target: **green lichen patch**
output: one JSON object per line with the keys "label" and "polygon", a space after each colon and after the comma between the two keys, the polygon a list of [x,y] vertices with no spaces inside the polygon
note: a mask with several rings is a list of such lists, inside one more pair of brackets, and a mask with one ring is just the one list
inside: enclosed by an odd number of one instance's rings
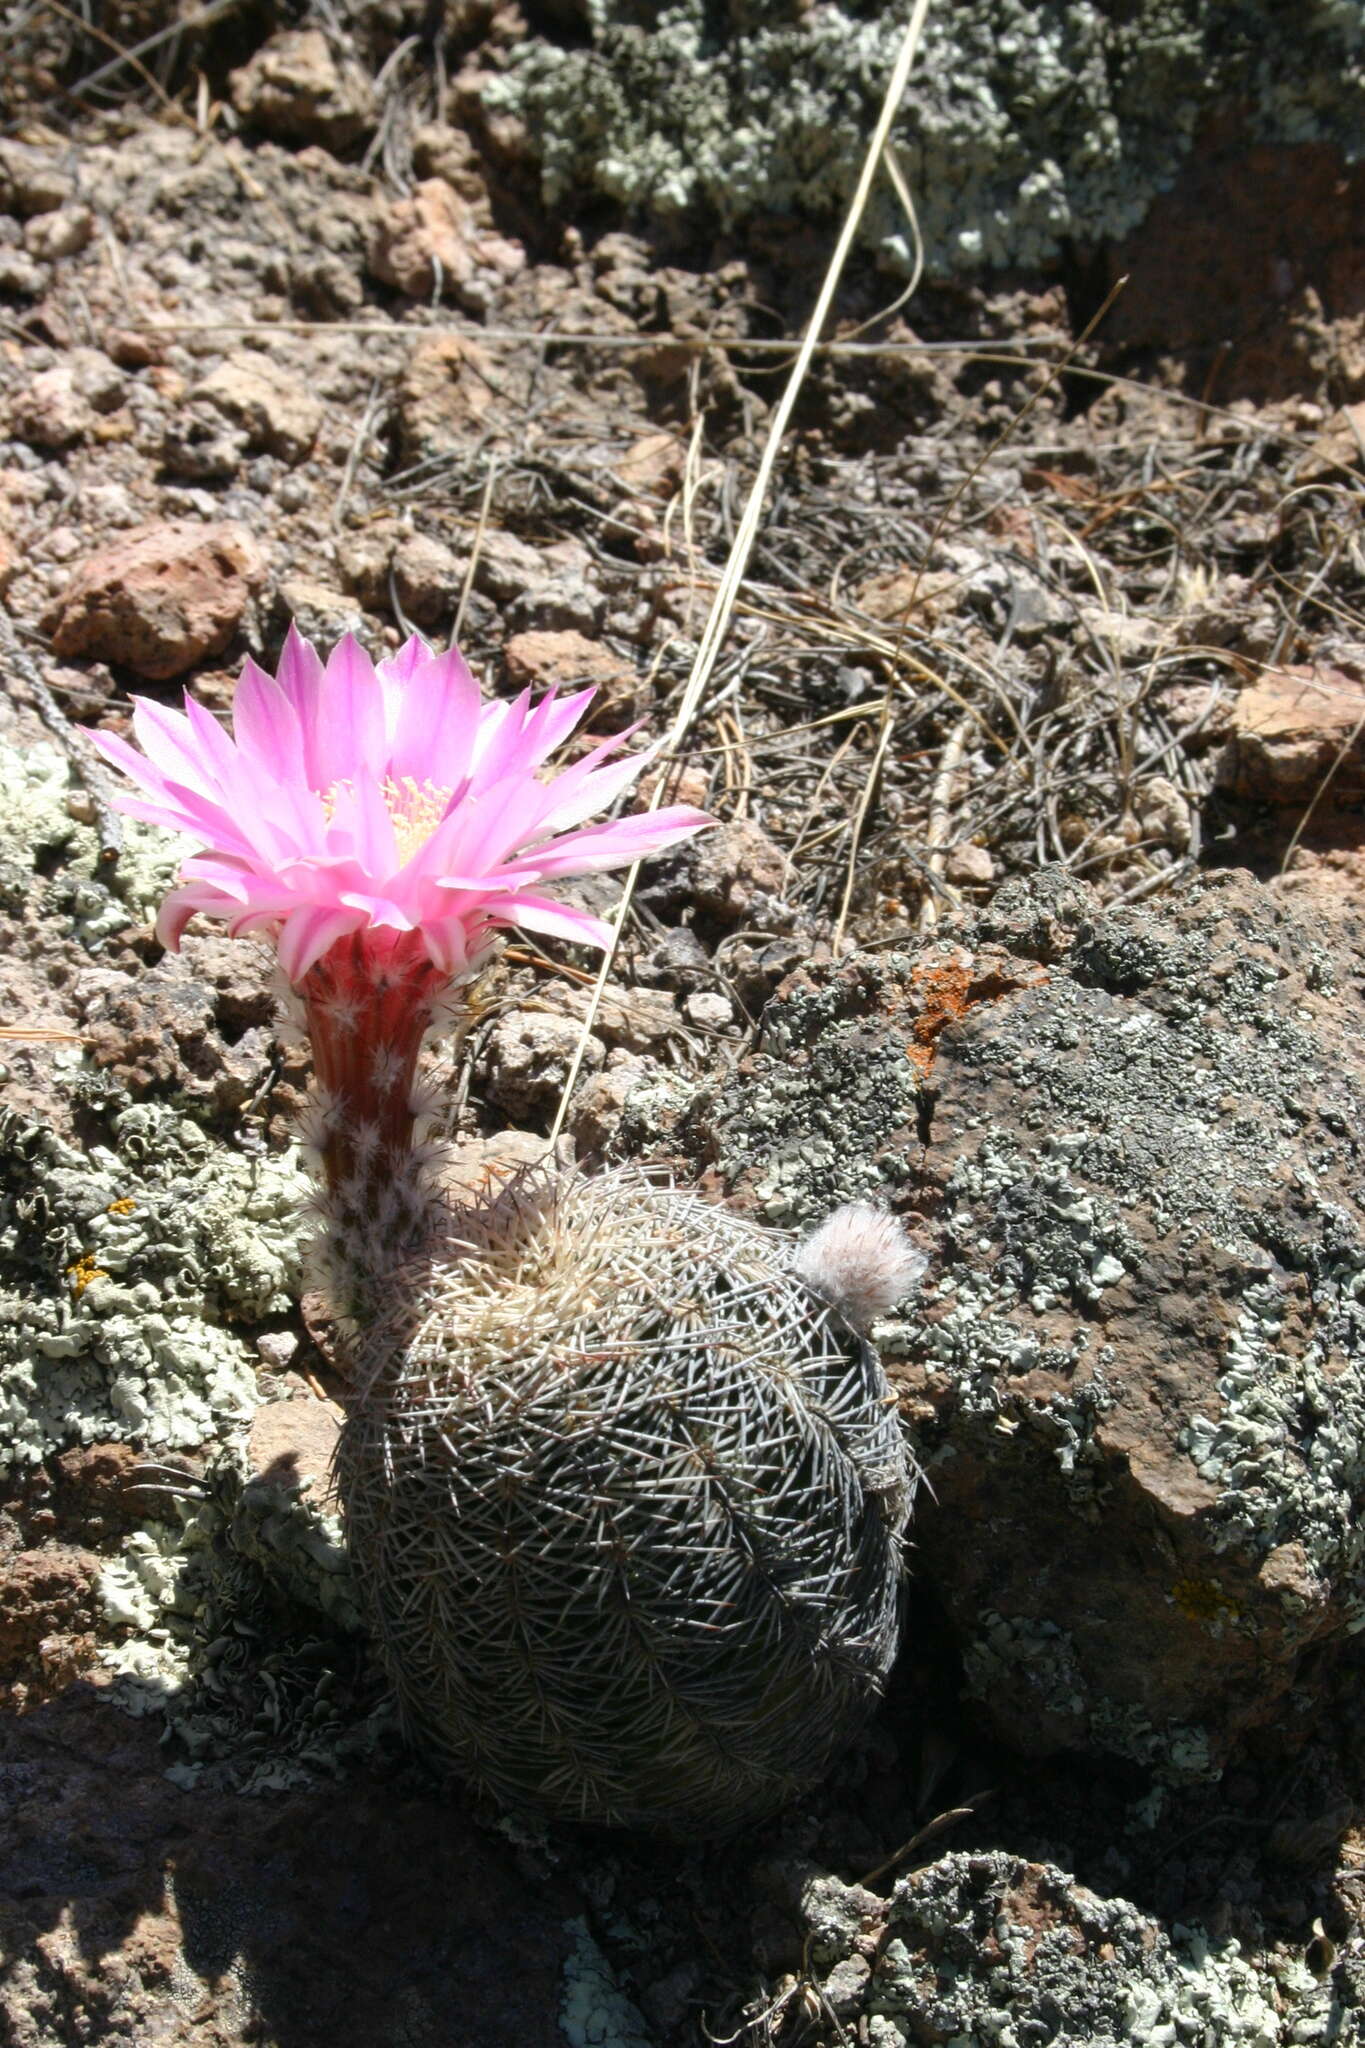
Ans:
{"label": "green lichen patch", "polygon": [[34,1463],[65,1444],[122,1438],[160,1449],[202,1444],[247,1421],[255,1404],[255,1372],[247,1342],[233,1328],[288,1308],[297,1296],[305,1225],[300,1212],[309,1186],[294,1156],[248,1156],[211,1141],[194,1123],[158,1105],[138,1104],[116,1110],[110,1123],[114,1142],[82,1153],[46,1128],[0,1112],[0,1232],[7,1249],[0,1266],[0,1434],[6,1462]]}
{"label": "green lichen patch", "polygon": [[[1330,139],[1354,155],[1365,139],[1365,32],[1357,6],[1314,0],[1289,12],[1272,0],[1213,7],[1204,0],[1139,0],[1122,10],[1090,0],[1062,6],[1031,0],[970,0],[931,12],[918,63],[894,135],[912,189],[931,272],[1045,263],[1068,241],[1091,242],[1127,234],[1179,168],[1201,123],[1218,107],[1240,105],[1256,140]],[[847,206],[905,26],[905,12],[862,0],[800,8],[775,0],[722,10],[698,0],[647,10],[628,0],[588,0],[589,44],[568,50],[532,37],[514,50],[510,68],[487,89],[491,104],[521,117],[550,202],[585,191],[664,218],[706,213],[729,225],[776,214],[832,215]],[[883,180],[865,218],[865,235],[892,263],[910,265],[913,233]]]}

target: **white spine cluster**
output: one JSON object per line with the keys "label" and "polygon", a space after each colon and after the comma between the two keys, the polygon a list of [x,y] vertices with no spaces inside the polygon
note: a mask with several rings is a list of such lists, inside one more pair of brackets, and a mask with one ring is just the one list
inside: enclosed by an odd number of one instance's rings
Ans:
{"label": "white spine cluster", "polygon": [[794,1257],[795,1270],[817,1296],[837,1309],[854,1328],[866,1333],[875,1321],[902,1300],[923,1274],[928,1262],[895,1218],[867,1203],[851,1203],[838,1209],[803,1241]]}

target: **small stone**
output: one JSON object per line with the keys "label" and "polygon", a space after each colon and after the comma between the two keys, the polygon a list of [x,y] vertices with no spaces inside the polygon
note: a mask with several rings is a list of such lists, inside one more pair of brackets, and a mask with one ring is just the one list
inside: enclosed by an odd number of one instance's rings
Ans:
{"label": "small stone", "polygon": [[692,894],[698,909],[725,922],[735,924],[747,918],[761,897],[780,897],[787,882],[787,857],[760,827],[742,820],[710,828],[682,848],[682,856]]}
{"label": "small stone", "polygon": [[300,576],[283,579],[279,587],[276,610],[282,625],[294,624],[302,636],[328,648],[349,633],[364,635],[366,628],[364,613],[354,599],[316,580]]}
{"label": "small stone", "polygon": [[1233,735],[1218,765],[1219,785],[1245,800],[1276,805],[1295,805],[1314,796],[1326,775],[1332,770],[1331,797],[1335,803],[1358,801],[1365,791],[1365,684],[1356,676],[1322,664],[1289,666],[1267,672],[1237,698],[1233,714]]}
{"label": "small stone", "polygon": [[287,1369],[297,1352],[299,1345],[298,1337],[291,1331],[261,1333],[256,1340],[256,1349],[265,1364],[273,1370],[281,1372]]}
{"label": "small stone", "polygon": [[464,573],[463,566],[451,550],[435,538],[419,534],[408,534],[398,545],[392,557],[392,572],[399,602],[404,612],[418,627],[431,628],[452,616],[458,601]]}
{"label": "small stone", "polygon": [[585,635],[597,632],[605,619],[607,604],[606,595],[579,575],[570,573],[541,581],[526,589],[508,608],[508,622],[516,632],[536,631]]}
{"label": "small stone", "polygon": [[711,1031],[725,1031],[734,1025],[734,1008],[729,998],[717,992],[698,991],[685,998],[684,1013],[689,1023],[700,1029]]}
{"label": "small stone", "polygon": [[560,631],[535,630],[515,634],[505,645],[504,658],[507,681],[514,690],[593,687],[597,694],[588,712],[588,728],[618,727],[641,715],[645,685],[634,666],[607,648],[573,629]]}
{"label": "small stone", "polygon": [[995,878],[995,863],[988,850],[967,842],[951,849],[945,861],[945,876],[950,883],[959,887],[986,886]]}
{"label": "small stone", "polygon": [[26,223],[24,231],[24,247],[37,261],[50,262],[77,254],[88,245],[94,231],[94,216],[88,207],[76,205],[37,215]]}
{"label": "small stone", "polygon": [[645,436],[634,442],[614,466],[616,475],[629,490],[665,497],[670,496],[680,485],[686,461],[686,447],[676,434],[666,431]]}
{"label": "small stone", "polygon": [[475,588],[500,603],[508,603],[545,576],[545,560],[541,552],[510,533],[490,528],[484,535],[477,555],[474,576]]}
{"label": "small stone", "polygon": [[[486,1087],[489,1100],[512,1117],[524,1117],[555,1108],[582,1033],[580,1025],[568,1016],[518,1009],[498,1020],[488,1042]],[[588,1036],[580,1071],[588,1075],[603,1067],[607,1051],[600,1037]]]}
{"label": "small stone", "polygon": [[281,31],[270,38],[244,66],[230,74],[229,87],[234,108],[250,123],[282,141],[317,143],[333,150],[343,150],[374,129],[376,113],[373,85],[358,64],[336,56],[326,35],[319,28]]}
{"label": "small stone", "polygon": [[482,349],[454,334],[444,332],[425,339],[416,345],[398,387],[398,414],[400,449],[403,462],[413,464],[426,459],[465,453],[487,415],[494,394],[492,362]]}
{"label": "small stone", "polygon": [[59,655],[107,660],[152,681],[179,677],[206,657],[223,652],[237,630],[250,597],[265,579],[266,564],[261,548],[246,528],[235,522],[172,521],[135,529],[85,559],[45,617],[44,624]]}
{"label": "small stone", "polygon": [[291,464],[302,460],[311,449],[322,420],[323,406],[313,393],[264,355],[245,351],[224,361],[194,388],[191,399],[211,408],[243,429],[245,448],[263,451]]}
{"label": "small stone", "polygon": [[57,451],[69,447],[86,435],[93,424],[92,408],[77,388],[73,366],[69,363],[63,363],[36,375],[26,389],[21,390],[11,402],[10,428],[15,437],[34,447]]}
{"label": "small stone", "polygon": [[409,196],[393,201],[381,222],[370,253],[369,266],[374,278],[414,299],[428,300],[449,294],[460,300],[480,271],[490,271],[503,280],[516,276],[526,266],[523,246],[480,225],[471,204],[441,178],[430,178],[418,183]]}
{"label": "small stone", "polygon": [[53,153],[9,139],[0,141],[0,212],[17,214],[25,218],[52,212],[66,205],[74,197],[75,185],[71,174],[60,167]]}

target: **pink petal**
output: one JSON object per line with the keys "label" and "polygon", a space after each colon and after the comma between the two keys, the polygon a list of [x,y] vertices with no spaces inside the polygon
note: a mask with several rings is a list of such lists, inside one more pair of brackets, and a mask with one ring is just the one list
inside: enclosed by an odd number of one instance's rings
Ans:
{"label": "pink petal", "polygon": [[391,749],[391,772],[395,778],[410,777],[419,784],[428,783],[454,791],[467,774],[480,724],[481,700],[478,685],[457,650],[453,649],[421,666],[408,679]]}
{"label": "pink petal", "polygon": [[285,921],[277,943],[278,956],[283,971],[290,984],[297,985],[321,956],[341,938],[356,930],[365,922],[363,914],[352,909],[307,906],[292,912]]}
{"label": "pink petal", "polygon": [[485,898],[481,907],[487,916],[499,922],[516,925],[552,936],[597,946],[605,950],[612,943],[613,928],[603,920],[585,911],[550,899],[513,891],[503,896],[491,895]]}
{"label": "pink petal", "polygon": [[205,795],[221,794],[213,768],[204,758],[187,717],[145,698],[135,698],[133,720],[135,733],[145,753],[164,775]]}
{"label": "pink petal", "polygon": [[[634,863],[715,822],[710,816],[690,806],[673,806],[601,824],[548,842],[525,855],[523,867],[537,879],[607,871]],[[521,872],[523,861],[508,865]]]}
{"label": "pink petal", "polygon": [[322,793],[363,769],[382,775],[385,763],[384,692],[370,659],[353,635],[345,635],[328,659],[318,694],[310,781]]}

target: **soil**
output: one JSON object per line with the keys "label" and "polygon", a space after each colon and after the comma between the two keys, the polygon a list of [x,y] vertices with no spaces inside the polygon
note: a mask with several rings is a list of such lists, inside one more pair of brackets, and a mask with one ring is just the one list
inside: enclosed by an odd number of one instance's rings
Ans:
{"label": "soil", "polygon": [[[1330,212],[1348,174],[1318,149],[1255,156],[1256,190],[1292,193],[1294,261],[1270,297],[1245,285],[1272,261],[1267,220],[1237,211],[1236,138],[1215,138],[1135,239],[1056,276],[928,285],[905,307],[870,266],[849,270],[831,329],[867,350],[817,357],[777,464],[736,615],[686,742],[656,773],[723,827],[646,869],[567,1124],[587,1164],[633,1149],[688,1160],[677,1119],[745,1072],[765,1006],[792,973],[917,943],[1016,879],[1060,863],[1111,907],[1176,896],[1200,870],[1246,867],[1279,902],[1326,921],[1355,993],[1365,968],[1365,612],[1365,373],[1353,262]],[[11,624],[0,742],[70,753],[72,820],[101,829],[101,783],[80,727],[127,732],[132,693],[227,712],[243,658],[273,659],[290,618],[323,642],[353,629],[378,653],[417,628],[460,643],[493,692],[590,677],[603,692],[595,730],[674,716],[790,359],[769,345],[801,330],[831,238],[825,227],[771,222],[745,242],[661,252],[638,223],[545,216],[466,82],[515,31],[511,8],[455,7],[464,86],[390,65],[411,10],[361,9],[354,34],[264,47],[280,25],[254,6],[88,91],[78,81],[163,24],[160,7],[124,5],[88,37],[63,10],[15,26],[13,72],[0,91],[0,600]],[[1269,1977],[1293,1961],[1336,1983],[1345,2030],[1361,2026],[1365,1837],[1357,1653],[1335,1667],[1291,1756],[1254,1734],[1218,1782],[1168,1791],[1159,1828],[1134,1820],[1152,1784],[1139,1767],[1075,1753],[1023,1761],[963,1705],[943,1615],[912,1593],[914,1658],[863,1746],[800,1813],[741,1843],[687,1853],[628,1838],[535,1834],[480,1812],[403,1752],[348,1629],[308,1616],[359,1736],[246,1793],[227,1766],[200,1775],[176,1714],[131,1717],[108,1656],[138,1634],[100,1595],[101,1573],[173,1514],[138,1441],[68,1443],[0,1478],[0,1906],[8,2019],[18,2043],[264,2044],[815,2041],[853,2037],[809,1987],[799,1928],[773,1908],[763,1873],[799,1858],[849,1879],[961,1848],[1052,1861],[1161,1920],[1238,1940]],[[6,1107],[72,1145],[107,1146],[121,1104],[169,1104],[234,1153],[282,1154],[307,1075],[302,1054],[277,1049],[255,957],[209,933],[164,958],[141,914],[89,923],[60,846],[34,844],[32,861],[0,862],[0,1014]],[[450,1076],[449,1129],[477,1174],[549,1129],[585,1014],[592,959],[516,939],[486,978]],[[259,1398],[319,1407],[332,1390],[325,1326],[296,1306],[238,1320],[259,1361]],[[252,1674],[254,1647],[214,1706],[268,1763],[290,1714]],[[305,1626],[234,1554],[229,1627],[273,1653]],[[966,999],[949,977],[909,1035],[922,1068]],[[179,1458],[169,1483],[193,1500],[220,1443]],[[31,1257],[34,1220],[11,1204],[5,1270]],[[1082,331],[1113,276],[1135,277],[1094,336]],[[1230,286],[1217,332],[1201,287],[1215,261]],[[218,1670],[200,1628],[192,1684]]]}

